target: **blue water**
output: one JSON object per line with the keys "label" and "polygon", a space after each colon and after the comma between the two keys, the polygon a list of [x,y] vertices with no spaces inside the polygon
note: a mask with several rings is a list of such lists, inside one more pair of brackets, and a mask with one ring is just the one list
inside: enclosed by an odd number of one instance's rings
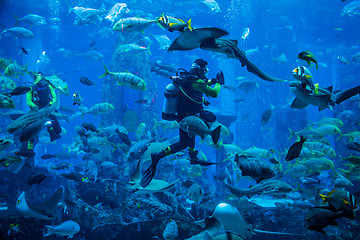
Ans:
{"label": "blue water", "polygon": [[[210,8],[200,1],[183,1],[135,0],[126,2],[130,12],[126,17],[143,17],[156,20],[163,13],[187,21],[191,19],[193,28],[210,27],[221,28],[229,33],[225,38],[239,40],[238,47],[244,51],[257,48],[259,49],[247,57],[267,74],[279,78],[293,81],[292,70],[300,65],[308,67],[313,75],[314,82],[323,87],[333,86],[334,90],[344,90],[358,85],[359,60],[353,62],[353,57],[360,52],[359,41],[360,37],[359,22],[360,16],[341,16],[341,10],[352,1],[333,0],[305,1],[284,0],[274,1],[248,0],[217,0],[222,12],[212,12]],[[18,39],[2,34],[0,40],[0,57],[13,60],[22,66],[27,65],[27,71],[41,72],[47,76],[56,74],[67,82],[71,95],[58,94],[62,106],[77,112],[80,106],[73,106],[72,94],[78,90],[84,99],[83,106],[87,107],[111,99],[122,99],[120,104],[116,101],[114,112],[122,117],[113,123],[129,126],[131,121],[146,123],[146,131],[153,131],[153,117],[161,120],[164,89],[171,81],[152,72],[145,75],[149,86],[156,86],[141,92],[121,86],[123,95],[108,97],[102,87],[107,78],[99,78],[104,72],[104,64],[112,70],[118,64],[113,59],[119,33],[110,30],[105,37],[98,33],[103,28],[109,29],[112,23],[105,20],[96,24],[74,25],[75,13],[68,10],[76,6],[109,10],[117,1],[61,1],[57,0],[39,1],[1,0],[0,5],[0,29],[13,27],[17,19],[31,13],[41,15],[48,21],[45,25],[33,26],[23,22],[18,25],[29,29],[35,34],[31,39]],[[359,122],[360,104],[358,95],[334,107],[320,112],[316,106],[310,106],[300,110],[289,107],[296,96],[290,91],[288,82],[267,82],[247,71],[237,59],[229,59],[198,48],[193,50],[167,52],[161,49],[159,44],[152,35],[165,35],[173,41],[179,33],[165,30],[154,24],[142,32],[141,46],[150,46],[151,56],[146,52],[140,54],[145,63],[135,61],[135,65],[120,63],[122,70],[137,74],[141,68],[150,69],[150,64],[157,60],[189,70],[194,59],[201,58],[208,60],[209,78],[214,77],[220,71],[224,72],[226,85],[236,85],[239,77],[258,83],[259,87],[246,93],[240,90],[233,92],[223,87],[217,99],[205,98],[211,102],[210,109],[214,114],[235,116],[236,120],[228,126],[233,138],[226,143],[238,145],[243,150],[255,147],[275,151],[274,155],[283,163],[286,151],[296,140],[290,137],[289,129],[299,131],[324,117],[340,118],[346,124],[339,129],[344,133],[360,131]],[[270,213],[273,225],[261,224],[261,220],[245,213],[249,210],[242,210],[247,220],[257,228],[278,231],[308,233],[308,236],[292,239],[334,239],[338,236],[342,239],[355,239],[359,232],[356,221],[344,220],[339,228],[331,227],[326,235],[293,227],[294,215],[302,220],[305,212],[287,214],[291,227],[282,219],[277,222],[273,219],[284,217],[281,213],[264,208],[254,210],[254,216],[264,216]],[[36,150],[35,163],[48,168],[49,161],[59,162],[63,160],[43,160],[39,157],[46,153],[56,153],[78,139],[74,128],[83,122],[92,122],[97,128],[106,127],[108,123],[100,116],[87,115],[68,121],[60,121],[60,125],[67,131],[55,143],[40,143]],[[323,171],[323,183],[315,188],[333,190],[333,176],[338,168],[346,169],[341,158],[353,154],[359,156],[359,152],[346,149],[347,139],[330,136],[325,138],[337,152],[336,158],[331,158],[335,166],[335,171]],[[201,184],[206,193],[213,195],[215,204],[229,199],[230,194],[222,183],[215,181],[216,167],[209,167],[199,178],[193,178]],[[224,151],[209,147],[197,138],[197,148],[205,153],[208,161],[221,162],[225,157]],[[297,59],[297,53],[309,49],[316,57],[319,64],[318,70]],[[93,61],[74,55],[92,50],[100,51],[104,57],[103,61]],[[17,110],[28,111],[25,96],[18,96],[14,98]],[[2,115],[0,127],[2,138],[14,138],[4,130],[11,121]],[[157,140],[177,136],[177,130],[166,131],[159,129]],[[262,113],[273,106],[271,118],[265,126],[260,125]],[[18,86],[34,81],[29,75],[25,74],[14,80]],[[284,179],[299,190],[299,184],[295,179],[280,173],[276,178]],[[85,86],[78,81],[82,75],[97,83],[93,86]],[[359,198],[358,181],[354,179],[352,187],[346,189]],[[134,110],[137,119],[124,119],[122,113]],[[169,176],[175,180],[179,171],[170,171],[160,175],[165,179]],[[80,156],[66,160],[74,165],[85,163]],[[6,155],[20,146],[15,136],[15,144],[0,154]],[[56,179],[53,187],[73,184],[63,179]],[[274,235],[256,235],[254,239],[281,239]],[[133,163],[131,169],[119,174],[120,179],[127,179],[134,168]],[[89,232],[81,231],[73,239],[87,239]],[[12,197],[30,188],[18,185]],[[49,192],[49,185],[38,185],[38,191]],[[45,222],[58,225],[64,219],[74,219],[67,216],[57,218],[57,222]],[[135,131],[128,131],[133,144],[137,143]],[[152,102],[144,105],[133,102],[143,98]],[[287,62],[275,62],[281,54],[285,54]],[[337,56],[344,56],[350,64],[341,64]],[[0,177],[5,178],[7,169],[0,167]],[[249,28],[250,32],[246,38],[242,39],[244,28]],[[238,96],[245,99],[239,103],[233,102]],[[144,114],[148,110],[154,115],[148,118]],[[320,205],[316,195],[310,199]],[[28,50],[28,54],[20,53],[22,47]],[[245,181],[244,187],[257,183]],[[123,163],[126,153],[116,162]],[[71,53],[67,56],[63,55],[65,50]],[[3,114],[8,109],[0,109]],[[280,223],[274,230],[275,223]]]}

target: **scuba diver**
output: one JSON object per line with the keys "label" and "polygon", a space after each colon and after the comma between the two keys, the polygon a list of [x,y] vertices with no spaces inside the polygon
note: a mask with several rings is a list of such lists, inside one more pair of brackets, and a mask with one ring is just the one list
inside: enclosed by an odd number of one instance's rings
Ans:
{"label": "scuba diver", "polygon": [[[175,101],[170,106],[165,104],[162,116],[164,120],[175,120],[178,122],[189,116],[196,116],[205,122],[205,123],[209,129],[211,125],[216,120],[216,116],[211,112],[203,109],[203,105],[209,106],[209,102],[204,99],[203,94],[215,98],[217,97],[224,82],[224,76],[223,72],[219,72],[216,76],[216,78],[210,79],[206,78],[207,73],[209,72],[206,61],[202,59],[196,59],[193,63],[189,72],[183,69],[178,69],[182,71],[173,78],[173,83],[168,85],[165,94],[165,100],[169,101],[172,97]],[[173,144],[160,152],[152,154],[151,157],[152,162],[150,166],[144,173],[140,183],[142,187],[146,187],[151,181],[155,174],[158,162],[164,157],[182,150],[188,147],[190,159],[190,164],[198,164],[206,166],[217,163],[212,163],[199,160],[197,156],[198,152],[195,148],[195,135],[188,136],[190,135],[179,127],[179,142]],[[209,87],[214,84],[216,85],[213,87]]]}
{"label": "scuba diver", "polygon": [[[28,106],[32,109],[38,110],[55,103],[57,99],[57,95],[56,95],[54,87],[43,77],[42,73],[39,72],[34,74],[35,81],[31,87],[31,90],[27,93],[26,98]],[[50,135],[50,140],[52,142],[61,137],[60,134],[62,130],[58,121],[55,115],[51,114],[47,117],[51,120],[45,124]],[[32,150],[34,149],[34,139],[27,142],[27,145],[25,149]],[[24,146],[21,147],[24,149]]]}

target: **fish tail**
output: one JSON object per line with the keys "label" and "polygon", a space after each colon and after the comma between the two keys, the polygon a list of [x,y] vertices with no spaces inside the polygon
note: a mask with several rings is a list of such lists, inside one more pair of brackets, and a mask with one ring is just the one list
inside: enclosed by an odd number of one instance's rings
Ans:
{"label": "fish tail", "polygon": [[153,118],[154,124],[153,129],[156,129],[158,126],[158,122],[156,118]]}
{"label": "fish tail", "polygon": [[150,44],[151,46],[152,42],[150,42],[147,48],[146,48],[150,56],[151,54],[152,56],[150,49]]}
{"label": "fish tail", "polygon": [[[164,18],[165,13],[162,13],[156,20],[157,23],[160,23],[161,20],[159,20],[163,17]],[[161,25],[160,27],[162,27]]]}
{"label": "fish tail", "polygon": [[24,72],[30,76],[29,72],[27,71],[28,65],[27,63],[24,67]]}
{"label": "fish tail", "polygon": [[16,20],[16,24],[15,22],[14,26],[18,26],[16,25],[20,22],[18,17],[14,14],[13,15],[13,16]]}
{"label": "fish tail", "polygon": [[187,23],[187,26],[190,30],[191,32],[193,29],[191,23],[191,18],[190,18]]}
{"label": "fish tail", "polygon": [[55,228],[49,225],[48,225],[43,226],[45,227],[43,234],[45,234],[42,236],[48,236],[53,234],[53,229]]}
{"label": "fish tail", "polygon": [[289,127],[288,130],[289,130],[291,135],[290,136],[288,139],[288,140],[292,138],[294,136],[295,132],[293,132]]}
{"label": "fish tail", "polygon": [[339,137],[335,140],[337,141],[343,137],[345,135],[341,133],[340,133]]}
{"label": "fish tail", "polygon": [[318,91],[319,87],[319,83],[315,83],[317,84],[314,84],[314,91],[317,96],[319,93]]}
{"label": "fish tail", "polygon": [[211,133],[211,137],[213,141],[214,144],[216,145],[219,139],[221,130],[221,126],[218,126],[218,127],[214,129]]}
{"label": "fish tail", "polygon": [[324,194],[319,194],[323,200],[323,206],[327,201],[327,196],[323,195]]}
{"label": "fish tail", "polygon": [[98,78],[100,78],[104,77],[110,74],[110,73],[105,64],[104,63],[105,73]]}
{"label": "fish tail", "polygon": [[69,15],[73,9],[73,8],[70,7],[67,15]]}

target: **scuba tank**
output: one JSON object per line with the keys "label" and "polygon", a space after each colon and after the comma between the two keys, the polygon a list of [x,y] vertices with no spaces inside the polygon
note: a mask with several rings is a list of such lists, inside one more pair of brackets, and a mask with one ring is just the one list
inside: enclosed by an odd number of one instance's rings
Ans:
{"label": "scuba tank", "polygon": [[179,88],[177,84],[173,82],[174,83],[170,83],[165,89],[164,96],[163,110],[162,113],[162,117],[165,121],[166,120],[172,121],[177,119],[177,106],[178,100]]}
{"label": "scuba tank", "polygon": [[[173,121],[177,119],[177,112],[178,98],[180,89],[180,85],[179,81],[186,76],[187,71],[181,68],[179,68],[176,73],[176,76],[169,77],[173,82],[166,86],[164,94],[164,101],[163,106],[162,117],[164,120]],[[181,72],[179,77],[179,71],[183,71]]]}

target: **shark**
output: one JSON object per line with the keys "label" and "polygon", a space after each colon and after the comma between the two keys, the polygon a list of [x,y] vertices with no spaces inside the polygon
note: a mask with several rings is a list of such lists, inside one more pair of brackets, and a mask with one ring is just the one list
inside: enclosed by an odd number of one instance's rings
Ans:
{"label": "shark", "polygon": [[130,182],[128,184],[133,191],[140,194],[148,194],[167,191],[175,185],[179,180],[180,179],[178,179],[172,183],[169,183],[165,181],[157,179],[152,179],[151,181],[145,188],[140,185],[140,180],[141,182],[142,175],[140,171],[140,164],[141,160],[140,160],[137,165],[136,169],[131,178]]}
{"label": "shark", "polygon": [[64,189],[63,187],[60,187],[49,199],[42,203],[31,207],[28,204],[26,200],[26,196],[25,191],[22,192],[18,198],[16,202],[16,208],[18,212],[25,216],[26,216],[39,219],[48,220],[53,218],[54,214],[54,210],[58,205],[63,195]]}
{"label": "shark", "polygon": [[283,195],[290,192],[294,190],[294,188],[290,185],[284,182],[279,180],[275,180],[267,179],[262,181],[254,186],[250,188],[244,189],[246,188],[238,188],[233,185],[232,184],[230,179],[226,177],[225,182],[225,184],[233,194],[239,197],[241,197],[245,196],[250,197],[255,195],[268,194],[279,196],[279,195]]}
{"label": "shark", "polygon": [[299,109],[304,109],[309,105],[313,105],[318,107],[319,111],[321,111],[328,108],[332,110],[332,108],[335,104],[339,104],[348,99],[360,93],[360,86],[355,87],[345,90],[333,91],[333,87],[331,86],[327,88],[318,88],[318,93],[316,94],[315,92],[303,87],[302,83],[294,81],[290,83],[290,90],[294,93],[296,97],[291,105],[292,108]]}
{"label": "shark", "polygon": [[12,134],[22,129],[26,128],[26,127],[35,123],[41,120],[45,121],[50,114],[58,108],[59,104],[59,98],[57,98],[57,101],[52,105],[50,105],[38,110],[36,109],[32,109],[23,115],[22,115],[16,119],[7,126],[6,131],[11,134]]}
{"label": "shark", "polygon": [[273,77],[265,73],[261,70],[252,62],[247,58],[246,53],[242,50],[238,48],[238,41],[230,39],[219,38],[229,33],[221,29],[217,28],[197,28],[199,29],[187,30],[183,32],[173,41],[168,50],[170,51],[177,50],[183,51],[188,50],[194,49],[198,47],[204,50],[219,53],[225,54],[229,58],[233,58],[238,59],[241,63],[242,67],[246,66],[248,71],[254,74],[264,80],[272,82],[287,82],[288,80]]}

